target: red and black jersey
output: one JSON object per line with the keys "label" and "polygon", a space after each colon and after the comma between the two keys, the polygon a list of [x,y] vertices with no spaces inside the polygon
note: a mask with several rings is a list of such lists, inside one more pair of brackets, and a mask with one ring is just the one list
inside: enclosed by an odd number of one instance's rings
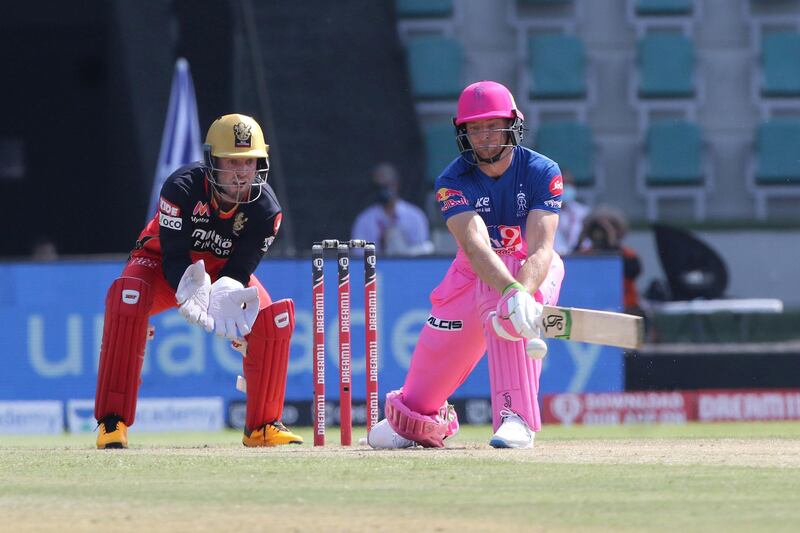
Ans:
{"label": "red and black jersey", "polygon": [[140,250],[161,255],[165,278],[175,290],[185,270],[192,263],[200,259],[205,261],[206,269],[213,278],[227,276],[247,285],[249,278],[276,236],[281,220],[281,209],[274,192],[268,184],[263,184],[261,194],[256,201],[245,204],[238,204],[229,211],[221,211],[212,194],[212,189],[206,178],[207,169],[199,161],[182,167],[169,176],[163,185],[156,215],[147,225],[140,235],[134,255]]}

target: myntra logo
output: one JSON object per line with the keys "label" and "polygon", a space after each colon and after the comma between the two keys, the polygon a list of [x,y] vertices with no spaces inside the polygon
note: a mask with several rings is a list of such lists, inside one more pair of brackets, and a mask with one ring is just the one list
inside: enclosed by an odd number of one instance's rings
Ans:
{"label": "myntra logo", "polygon": [[210,213],[210,209],[208,203],[198,201],[193,210],[193,215],[198,216],[208,216]]}

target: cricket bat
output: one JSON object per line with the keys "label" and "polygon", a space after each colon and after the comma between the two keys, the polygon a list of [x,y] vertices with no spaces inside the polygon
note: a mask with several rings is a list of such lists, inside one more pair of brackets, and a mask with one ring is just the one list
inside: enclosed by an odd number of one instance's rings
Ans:
{"label": "cricket bat", "polygon": [[544,306],[541,320],[544,337],[634,349],[640,348],[644,340],[644,323],[641,317],[622,313],[576,308],[549,306]]}

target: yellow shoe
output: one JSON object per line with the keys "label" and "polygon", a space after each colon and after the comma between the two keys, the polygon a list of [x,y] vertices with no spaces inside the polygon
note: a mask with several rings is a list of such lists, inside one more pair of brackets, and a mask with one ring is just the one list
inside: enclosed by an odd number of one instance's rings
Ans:
{"label": "yellow shoe", "polygon": [[267,447],[289,444],[303,444],[303,438],[293,433],[288,429],[279,421],[266,424],[258,429],[249,431],[245,428],[244,434],[242,442],[247,447],[258,447],[269,446]]}
{"label": "yellow shoe", "polygon": [[117,417],[112,415],[106,417],[98,423],[97,449],[119,449],[128,447],[127,432],[127,426]]}

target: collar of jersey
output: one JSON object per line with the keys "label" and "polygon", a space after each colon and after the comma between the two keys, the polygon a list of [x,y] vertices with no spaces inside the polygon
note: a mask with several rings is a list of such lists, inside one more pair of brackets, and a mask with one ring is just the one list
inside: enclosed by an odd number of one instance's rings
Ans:
{"label": "collar of jersey", "polygon": [[207,176],[205,176],[204,183],[204,188],[206,193],[210,198],[210,202],[212,206],[218,213],[219,219],[227,219],[233,216],[237,209],[239,204],[235,204],[229,211],[222,211],[219,207],[219,205],[211,189]]}
{"label": "collar of jersey", "polygon": [[221,210],[217,201],[215,197],[212,192],[211,197],[211,204],[213,208],[217,211],[220,219],[227,219],[232,217],[238,208],[239,204],[235,204],[229,211],[225,211]]}

